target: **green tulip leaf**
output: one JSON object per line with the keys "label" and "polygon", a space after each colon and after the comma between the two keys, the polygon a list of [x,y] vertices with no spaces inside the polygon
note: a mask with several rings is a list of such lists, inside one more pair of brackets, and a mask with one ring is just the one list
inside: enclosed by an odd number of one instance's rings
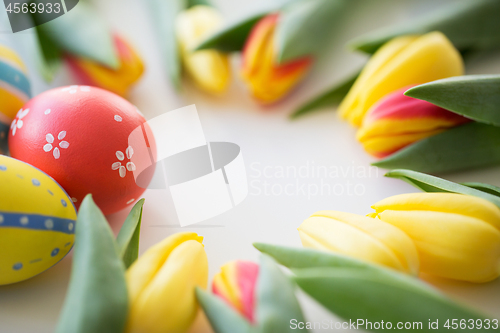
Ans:
{"label": "green tulip leaf", "polygon": [[494,0],[463,0],[459,2],[455,0],[430,14],[412,21],[399,25],[381,29],[357,38],[349,44],[354,49],[372,54],[385,43],[398,36],[413,34],[423,34],[434,31],[442,31],[460,51],[467,51],[471,50],[480,51],[494,49],[500,47],[500,1]]}
{"label": "green tulip leaf", "polygon": [[139,240],[144,199],[140,199],[134,206],[127,217],[117,236],[117,243],[120,255],[124,263],[125,268],[129,268],[135,260],[137,260],[139,252]]}
{"label": "green tulip leaf", "polygon": [[[290,322],[294,319],[300,322],[305,322],[303,314],[295,295],[295,287],[293,283],[280,269],[273,259],[263,254],[260,260],[259,274],[256,289],[256,312],[257,332],[262,333],[286,333],[290,332]],[[298,332],[307,332],[307,329],[297,329]]]}
{"label": "green tulip leaf", "polygon": [[462,183],[460,184],[489,194],[499,197],[500,197],[500,187],[488,184],[476,182],[465,182],[467,183]]}
{"label": "green tulip leaf", "polygon": [[123,333],[126,324],[128,309],[127,288],[125,280],[125,269],[117,248],[113,234],[103,214],[95,204],[91,195],[87,195],[83,201],[80,207],[76,224],[72,272],[66,297],[57,327],[56,333]]}
{"label": "green tulip leaf", "polygon": [[275,45],[277,52],[277,63],[285,63],[306,56],[317,56],[322,50],[322,46],[327,45],[332,33],[337,27],[336,23],[343,14],[347,1],[343,0],[309,0],[307,1],[295,1],[284,7],[280,12],[280,16],[275,35]]}
{"label": "green tulip leaf", "polygon": [[187,0],[187,8],[189,8],[200,5],[207,6],[212,6],[210,2],[207,0]]}
{"label": "green tulip leaf", "polygon": [[215,333],[251,333],[252,328],[249,322],[222,299],[212,294],[207,292],[196,286],[196,296]]}
{"label": "green tulip leaf", "polygon": [[[402,274],[392,274],[383,271],[371,272],[353,268],[320,268],[294,270],[296,283],[307,293],[333,313],[347,321],[351,320],[361,325],[361,320],[372,323],[372,327],[360,325],[356,328],[368,331],[379,331],[373,323],[383,321],[386,330],[390,322],[392,329],[397,329],[398,323],[411,323],[412,327],[408,331],[449,332],[449,329],[444,327],[447,320],[455,319],[459,320],[480,319],[486,319],[487,316],[453,301],[438,291],[415,278],[410,278]],[[434,330],[429,329],[429,323],[438,320],[438,329]],[[462,329],[455,330],[471,332],[469,328]],[[476,333],[483,330],[475,328]]]}
{"label": "green tulip leaf", "polygon": [[469,75],[444,79],[431,82],[414,87],[406,91],[404,95],[427,101],[431,103],[468,118],[485,123],[500,126],[500,75]]}
{"label": "green tulip leaf", "polygon": [[[95,12],[89,3],[80,1],[76,7],[62,16],[41,25],[37,27],[37,30],[43,32],[43,35],[59,48],[64,51],[80,57],[88,58],[114,69],[118,68],[119,62],[114,43],[111,33],[104,22],[99,19],[99,15]],[[46,39],[41,39],[40,42],[44,43]],[[52,46],[48,44],[47,48]]]}
{"label": "green tulip leaf", "polygon": [[180,12],[186,9],[188,4],[186,0],[149,0],[151,9],[151,13],[157,32],[157,37],[165,64],[165,68],[169,79],[175,89],[180,90],[181,86],[182,68],[179,47],[178,49],[177,37],[175,29],[175,24],[177,16]]}
{"label": "green tulip leaf", "polygon": [[353,75],[344,80],[338,84],[319,95],[308,102],[301,106],[290,115],[290,119],[295,119],[311,113],[333,107],[339,104],[347,94],[361,72],[358,71]]}
{"label": "green tulip leaf", "polygon": [[288,247],[263,243],[254,243],[253,246],[261,252],[270,256],[280,264],[291,269],[302,268],[325,267],[353,268],[375,270],[386,269],[381,266],[376,265],[334,252],[321,251],[307,248],[302,248]]}
{"label": "green tulip leaf", "polygon": [[500,128],[495,126],[474,122],[447,130],[441,133],[416,142],[373,164],[375,166],[387,169],[407,169],[427,173],[444,173],[489,166],[500,164]]}
{"label": "green tulip leaf", "polygon": [[216,32],[200,43],[194,50],[215,49],[224,52],[237,52],[242,51],[247,38],[255,24],[266,15],[270,12],[260,12],[256,14],[253,14],[227,26]]}
{"label": "green tulip leaf", "polygon": [[[500,198],[497,196],[500,195],[500,188],[491,185],[478,183],[470,183],[473,185],[459,184],[441,178],[410,170],[399,169],[390,171],[384,176],[388,177],[400,179],[426,192],[443,192],[456,193],[478,197],[489,201],[496,205],[500,208]],[[496,195],[493,195],[479,188],[485,188],[489,190],[497,190]]]}
{"label": "green tulip leaf", "polygon": [[43,30],[39,29],[39,27],[35,27],[36,35],[35,48],[34,46],[35,52],[34,51],[35,62],[39,71],[46,82],[51,82],[54,78],[57,72],[61,67],[63,63],[63,53],[61,49],[49,38]]}

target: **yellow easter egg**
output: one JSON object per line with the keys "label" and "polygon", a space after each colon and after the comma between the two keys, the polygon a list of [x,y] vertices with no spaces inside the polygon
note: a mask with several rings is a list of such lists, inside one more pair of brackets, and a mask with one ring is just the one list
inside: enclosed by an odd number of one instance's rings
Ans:
{"label": "yellow easter egg", "polygon": [[5,156],[0,156],[0,285],[14,283],[28,279],[46,270],[61,260],[70,250],[74,242],[74,233],[77,214],[71,199],[63,189],[49,176],[35,167],[18,160]]}

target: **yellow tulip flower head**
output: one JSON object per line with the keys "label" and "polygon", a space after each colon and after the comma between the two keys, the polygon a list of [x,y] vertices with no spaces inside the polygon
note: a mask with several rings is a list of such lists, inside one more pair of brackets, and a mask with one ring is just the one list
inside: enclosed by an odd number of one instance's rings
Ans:
{"label": "yellow tulip flower head", "polygon": [[485,282],[497,278],[500,274],[500,209],[489,201],[476,197],[451,193],[416,193],[393,196],[379,202],[372,206],[381,220],[403,230],[416,244],[420,259],[422,272],[448,278],[473,282]]}
{"label": "yellow tulip flower head", "polygon": [[202,242],[203,238],[192,232],[185,232],[172,235],[149,249],[126,271],[126,278],[129,296],[129,313],[126,333],[179,333],[186,332],[195,318],[198,310],[198,305],[195,294],[196,285],[206,290],[208,279],[208,261]]}
{"label": "yellow tulip flower head", "polygon": [[432,32],[422,36],[405,36],[394,38],[379,49],[368,62],[358,78],[340,105],[339,110],[340,116],[355,125],[360,126],[367,111],[378,101],[386,95],[397,90],[410,85],[415,85],[449,77],[462,75],[464,71],[463,61],[460,54],[446,37],[441,32]]}
{"label": "yellow tulip flower head", "polygon": [[226,90],[230,77],[230,67],[228,55],[224,53],[214,50],[209,50],[191,51],[195,47],[207,37],[219,29],[222,25],[223,20],[220,14],[212,7],[203,5],[197,5],[180,13],[176,20],[176,33],[181,53],[182,60],[187,73],[199,88],[210,93],[220,94]]}
{"label": "yellow tulip flower head", "polygon": [[316,249],[334,251],[360,259],[372,262],[415,275],[419,273],[419,261],[417,251],[414,243],[403,231],[378,219],[347,213],[335,211],[319,211],[304,221],[298,229],[303,246]]}

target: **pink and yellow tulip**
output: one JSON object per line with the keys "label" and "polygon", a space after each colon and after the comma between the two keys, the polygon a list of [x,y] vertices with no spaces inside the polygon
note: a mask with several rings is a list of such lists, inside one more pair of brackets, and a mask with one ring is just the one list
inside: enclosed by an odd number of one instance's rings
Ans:
{"label": "pink and yellow tulip", "polygon": [[276,55],[274,35],[279,16],[276,14],[271,14],[260,20],[253,28],[246,42],[242,55],[243,61],[241,73],[243,79],[246,83],[252,95],[260,102],[265,104],[275,102],[282,98],[288,93],[300,82],[310,69],[312,62],[312,57],[304,57],[285,63],[279,65],[276,61]]}
{"label": "pink and yellow tulip", "polygon": [[129,312],[126,333],[155,333],[174,332],[179,333],[186,332],[194,320],[198,311],[198,305],[195,295],[195,287],[206,288],[208,279],[208,261],[202,242],[203,238],[192,232],[182,232],[171,236],[147,250],[126,272],[126,276],[129,298]]}
{"label": "pink and yellow tulip", "polygon": [[366,151],[372,155],[380,158],[385,157],[414,142],[439,133],[449,128],[464,124],[470,120],[426,101],[412,98],[404,95],[404,92],[413,86],[409,86],[396,91],[386,96],[382,99],[370,109],[364,119],[361,127],[357,133],[357,138],[363,145]]}
{"label": "pink and yellow tulip", "polygon": [[121,96],[125,96],[130,88],[143,75],[144,67],[142,60],[135,50],[121,36],[115,35],[114,40],[115,45],[119,60],[119,67],[116,69],[109,68],[92,60],[84,58],[80,58],[70,55],[67,58],[67,62],[77,78],[84,84],[99,87],[113,92]]}
{"label": "pink and yellow tulip", "polygon": [[255,291],[256,283],[259,271],[259,266],[253,262],[243,261],[234,261],[228,263],[221,267],[221,271],[214,277],[212,289],[214,294],[220,297],[251,322],[254,323]]}
{"label": "pink and yellow tulip", "polygon": [[382,98],[388,94],[407,86],[421,84],[449,77],[462,75],[464,71],[463,61],[460,54],[442,32],[432,32],[421,36],[405,36],[394,38],[379,49],[368,62],[339,107],[340,116],[356,126],[360,126],[368,110]]}

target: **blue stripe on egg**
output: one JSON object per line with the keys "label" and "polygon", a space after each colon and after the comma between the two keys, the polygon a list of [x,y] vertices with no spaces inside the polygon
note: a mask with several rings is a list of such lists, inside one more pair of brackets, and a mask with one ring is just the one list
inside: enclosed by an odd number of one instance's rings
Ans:
{"label": "blue stripe on egg", "polygon": [[3,211],[0,215],[0,228],[5,227],[12,227],[36,230],[46,230],[62,232],[68,234],[74,234],[74,220],[54,217],[48,217],[43,215],[31,214],[5,213]]}
{"label": "blue stripe on egg", "polygon": [[6,83],[14,88],[23,94],[25,99],[29,99],[31,95],[31,90],[29,81],[26,75],[21,71],[15,68],[10,64],[0,60],[0,80]]}

